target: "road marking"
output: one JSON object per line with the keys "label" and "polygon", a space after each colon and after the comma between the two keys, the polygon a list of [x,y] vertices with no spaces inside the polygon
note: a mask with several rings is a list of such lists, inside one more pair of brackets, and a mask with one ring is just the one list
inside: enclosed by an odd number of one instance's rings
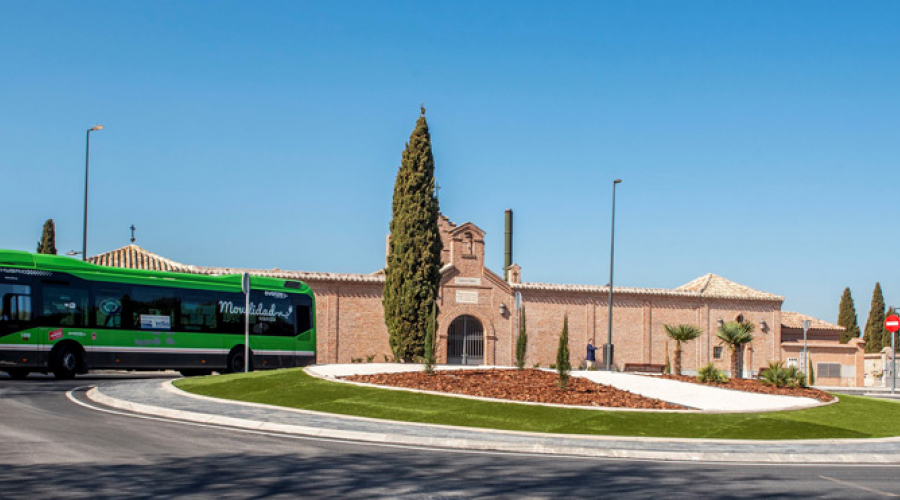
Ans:
{"label": "road marking", "polygon": [[870,493],[874,493],[882,496],[893,497],[900,497],[900,495],[892,493],[879,490],[861,485],[856,484],[851,482],[839,480],[831,477],[825,476],[819,476],[820,478],[828,480],[838,484],[865,491]]}
{"label": "road marking", "polygon": [[[118,411],[86,403],[77,399],[73,393],[80,390],[86,390],[97,387],[96,385],[76,387],[66,392],[67,398],[78,405],[93,410],[122,416],[185,425],[252,434],[278,438],[285,438],[308,441],[338,443],[421,451],[498,456],[547,457],[575,460],[591,459],[598,461],[617,461],[661,463],[696,464],[726,466],[742,466],[751,465],[777,467],[868,468],[900,468],[897,464],[820,463],[816,464],[798,463],[746,462],[726,462],[691,460],[678,460],[635,458],[589,457],[554,454],[442,448],[389,443],[382,443],[282,433],[239,428],[216,424],[211,424]],[[887,493],[878,492],[892,496],[900,496]],[[838,480],[819,476],[837,482]]]}

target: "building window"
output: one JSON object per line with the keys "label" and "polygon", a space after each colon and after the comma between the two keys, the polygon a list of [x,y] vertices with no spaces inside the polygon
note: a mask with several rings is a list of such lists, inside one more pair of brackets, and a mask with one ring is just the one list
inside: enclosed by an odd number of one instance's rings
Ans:
{"label": "building window", "polygon": [[466,255],[474,255],[474,246],[473,237],[472,233],[467,232],[465,235],[465,249]]}
{"label": "building window", "polygon": [[736,322],[740,323],[744,323],[744,321],[745,319],[743,314],[739,314],[736,319]]}
{"label": "building window", "polygon": [[817,363],[816,374],[817,378],[841,378],[841,365],[838,363]]}
{"label": "building window", "polygon": [[714,359],[721,359],[723,354],[723,347],[719,346],[718,347],[714,347],[713,351],[713,355]]}
{"label": "building window", "polygon": [[798,365],[798,358],[787,358],[786,362],[786,366],[789,367],[797,367]]}

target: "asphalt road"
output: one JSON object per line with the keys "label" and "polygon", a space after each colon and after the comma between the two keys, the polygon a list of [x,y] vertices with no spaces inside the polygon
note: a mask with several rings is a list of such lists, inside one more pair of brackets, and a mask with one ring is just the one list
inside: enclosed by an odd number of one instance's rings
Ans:
{"label": "asphalt road", "polygon": [[[133,375],[101,374],[65,382],[34,376],[24,381],[13,381],[0,374],[0,498],[165,498],[169,497],[262,498],[272,497],[449,499],[454,498],[774,498],[782,497],[869,498],[900,497],[900,466],[787,466],[783,465],[679,463],[498,454],[409,448],[315,439],[245,431],[136,416],[109,409],[103,411],[79,405],[66,396],[68,391],[84,386],[110,384]],[[77,400],[95,407],[78,388],[69,394]]]}

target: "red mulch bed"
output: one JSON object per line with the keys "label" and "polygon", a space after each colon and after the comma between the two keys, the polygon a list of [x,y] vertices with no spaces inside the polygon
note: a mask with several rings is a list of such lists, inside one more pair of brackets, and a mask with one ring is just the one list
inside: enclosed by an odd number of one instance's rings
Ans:
{"label": "red mulch bed", "polygon": [[659,400],[645,397],[580,378],[570,377],[567,390],[560,389],[557,385],[558,377],[556,373],[533,369],[516,370],[504,369],[470,370],[438,371],[431,375],[420,372],[348,376],[342,378],[349,381],[373,384],[508,400],[583,406],[648,409],[685,409],[684,407]]}
{"label": "red mulch bed", "polygon": [[661,377],[668,379],[729,389],[755,393],[801,397],[816,399],[823,402],[831,402],[836,398],[825,392],[817,389],[809,388],[802,388],[778,387],[766,385],[755,379],[730,379],[724,383],[701,383],[695,377],[691,376],[662,375]]}

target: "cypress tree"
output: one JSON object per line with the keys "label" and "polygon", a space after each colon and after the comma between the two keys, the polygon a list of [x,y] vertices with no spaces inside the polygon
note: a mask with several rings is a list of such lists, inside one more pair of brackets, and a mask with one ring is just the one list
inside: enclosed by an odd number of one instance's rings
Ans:
{"label": "cypress tree", "polygon": [[874,289],[869,313],[864,333],[864,339],[866,343],[866,352],[873,353],[881,351],[883,347],[882,343],[886,333],[884,325],[885,315],[885,306],[881,286],[877,281]]}
{"label": "cypress tree", "polygon": [[527,343],[526,318],[524,305],[521,310],[519,328],[519,334],[516,343],[516,365],[519,370],[523,369],[525,365],[525,361],[527,350]]}
{"label": "cypress tree", "polygon": [[[893,345],[896,349],[898,340],[897,333],[894,333],[894,344],[892,344],[892,338],[891,340],[892,333],[885,328],[882,343],[883,347],[889,347]],[[893,306],[890,306],[885,314],[885,318],[892,315],[897,315],[897,312]]]}
{"label": "cypress tree", "polygon": [[811,386],[815,385],[816,381],[815,376],[813,364],[811,356],[808,356],[808,376],[807,385]]}
{"label": "cypress tree", "polygon": [[38,243],[36,253],[41,254],[50,254],[57,255],[57,250],[55,244],[55,227],[52,219],[48,219],[44,224],[41,239]]}
{"label": "cypress tree", "polygon": [[849,287],[847,287],[843,292],[839,308],[838,325],[844,328],[844,332],[842,332],[840,342],[843,343],[848,343],[851,339],[859,337],[860,332],[857,320],[857,315]]}
{"label": "cypress tree", "polygon": [[563,389],[567,388],[568,381],[571,368],[568,344],[568,320],[567,315],[565,315],[563,329],[559,341],[556,364],[559,377],[559,387]]}
{"label": "cypress tree", "polygon": [[429,132],[424,107],[403,153],[394,188],[391,220],[383,303],[385,320],[389,333],[389,342],[396,361],[409,361],[423,355],[425,334],[428,324],[432,319],[432,308],[438,293],[442,245],[438,228],[438,204],[435,194],[434,163]]}
{"label": "cypress tree", "polygon": [[432,302],[432,320],[427,325],[425,338],[424,353],[425,371],[428,375],[433,374],[435,362],[434,343],[436,324],[436,320],[437,306],[436,302]]}

